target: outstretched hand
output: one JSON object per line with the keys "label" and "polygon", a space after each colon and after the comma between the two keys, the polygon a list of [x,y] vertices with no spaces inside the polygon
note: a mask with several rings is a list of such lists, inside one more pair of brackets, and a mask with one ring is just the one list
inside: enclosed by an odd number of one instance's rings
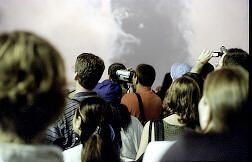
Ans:
{"label": "outstretched hand", "polygon": [[204,49],[199,56],[197,60],[197,62],[204,64],[206,64],[212,57],[212,53],[213,51],[212,50],[208,50]]}

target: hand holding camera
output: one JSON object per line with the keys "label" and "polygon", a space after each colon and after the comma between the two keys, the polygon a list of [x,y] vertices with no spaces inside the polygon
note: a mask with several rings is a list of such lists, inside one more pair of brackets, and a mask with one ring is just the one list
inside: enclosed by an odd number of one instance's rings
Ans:
{"label": "hand holding camera", "polygon": [[227,49],[226,50],[225,46],[221,46],[220,51],[221,52],[214,52],[212,53],[212,57],[220,57],[224,54],[226,53]]}
{"label": "hand holding camera", "polygon": [[127,83],[127,90],[128,94],[130,92],[135,92],[135,85],[133,85],[133,78],[135,74],[135,71],[131,68],[124,70],[117,70],[116,73],[118,80],[121,80],[119,81],[125,82],[126,85]]}
{"label": "hand holding camera", "polygon": [[213,52],[211,50],[207,50],[205,48],[199,56],[197,60],[198,63],[204,64],[208,62],[212,57],[213,56]]}
{"label": "hand holding camera", "polygon": [[123,81],[128,83],[132,83],[134,74],[135,73],[134,70],[130,69],[125,69],[127,70],[118,70],[117,69],[116,74],[118,78],[118,80]]}

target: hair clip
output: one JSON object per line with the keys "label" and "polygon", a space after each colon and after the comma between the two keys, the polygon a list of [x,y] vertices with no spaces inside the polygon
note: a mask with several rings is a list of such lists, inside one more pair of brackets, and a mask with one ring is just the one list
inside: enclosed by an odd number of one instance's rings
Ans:
{"label": "hair clip", "polygon": [[109,125],[110,130],[111,134],[111,138],[113,142],[115,138],[115,134],[114,130],[110,124]]}
{"label": "hair clip", "polygon": [[101,129],[100,126],[97,126],[95,132],[95,133],[100,134]]}

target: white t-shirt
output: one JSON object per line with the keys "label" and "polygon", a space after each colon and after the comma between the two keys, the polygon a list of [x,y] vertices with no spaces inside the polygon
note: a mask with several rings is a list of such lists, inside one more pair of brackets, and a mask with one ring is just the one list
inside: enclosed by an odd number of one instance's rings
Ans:
{"label": "white t-shirt", "polygon": [[63,160],[62,151],[59,147],[46,145],[33,145],[23,144],[5,143],[1,143],[0,146],[0,162],[62,162]]}
{"label": "white t-shirt", "polygon": [[131,117],[131,124],[129,125],[127,130],[125,131],[122,129],[120,133],[121,133],[122,147],[120,151],[120,155],[121,161],[125,162],[130,161],[134,161],[138,150],[141,138],[143,127],[139,120],[136,117],[132,116]]}
{"label": "white t-shirt", "polygon": [[81,144],[79,145],[78,145],[74,147],[67,150],[63,151],[64,162],[81,162],[81,156],[82,144]]}
{"label": "white t-shirt", "polygon": [[176,141],[153,141],[148,144],[143,157],[143,162],[159,162],[165,153]]}

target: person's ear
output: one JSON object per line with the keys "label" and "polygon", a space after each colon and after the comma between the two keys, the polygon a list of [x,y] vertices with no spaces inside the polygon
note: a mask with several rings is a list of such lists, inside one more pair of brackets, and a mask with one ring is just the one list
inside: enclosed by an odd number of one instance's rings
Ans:
{"label": "person's ear", "polygon": [[81,134],[81,126],[82,120],[80,116],[76,114],[78,113],[76,112],[73,118],[73,131],[80,136]]}
{"label": "person's ear", "polygon": [[210,124],[211,120],[211,109],[209,104],[208,103],[207,99],[203,96],[200,101],[198,107],[199,114],[199,118],[200,126],[203,131],[207,130]]}
{"label": "person's ear", "polygon": [[138,78],[135,74],[134,76],[135,84],[139,83],[138,82]]}
{"label": "person's ear", "polygon": [[74,74],[74,80],[78,80],[78,73],[76,71]]}

